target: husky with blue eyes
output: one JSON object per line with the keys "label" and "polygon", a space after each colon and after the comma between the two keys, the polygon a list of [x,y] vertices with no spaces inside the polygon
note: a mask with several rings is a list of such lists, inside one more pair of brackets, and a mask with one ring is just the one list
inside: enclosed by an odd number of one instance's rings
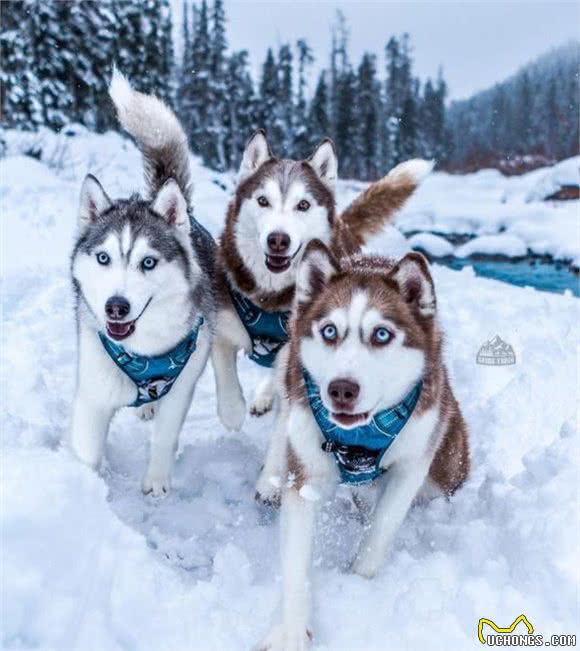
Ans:
{"label": "husky with blue eyes", "polygon": [[355,257],[338,262],[321,242],[311,242],[307,248],[297,276],[296,300],[290,329],[291,337],[285,371],[285,389],[289,402],[286,438],[287,471],[282,496],[282,561],[283,587],[281,620],[259,648],[270,651],[300,651],[310,646],[310,618],[309,572],[316,507],[326,499],[340,481],[354,489],[355,503],[365,505],[370,490],[378,497],[374,510],[366,504],[371,520],[353,565],[353,572],[369,578],[377,573],[415,497],[451,494],[466,480],[470,465],[467,429],[442,360],[442,334],[438,324],[434,286],[425,257],[411,252],[398,262],[380,257]]}
{"label": "husky with blue eyes", "polygon": [[296,273],[306,246],[314,239],[319,239],[343,254],[357,253],[373,234],[379,232],[411,195],[433,166],[428,161],[412,160],[398,165],[388,175],[372,184],[340,215],[336,213],[335,196],[338,162],[332,141],[324,140],[305,161],[279,158],[272,154],[264,132],[259,130],[251,138],[243,154],[234,196],[229,205],[217,257],[218,281],[218,316],[212,358],[216,382],[218,414],[225,428],[236,430],[241,429],[246,413],[246,403],[237,374],[237,353],[241,350],[264,369],[264,376],[250,409],[251,415],[260,416],[276,407],[277,421],[262,472],[257,483],[257,498],[264,503],[275,504],[279,501],[280,457],[280,428],[285,420],[285,401],[280,399],[280,375],[288,339],[288,322],[294,297]]}
{"label": "husky with blue eyes", "polygon": [[161,101],[134,91],[120,74],[115,73],[110,91],[122,125],[134,138],[143,155],[148,198],[134,197],[112,201],[94,176],[87,176],[81,190],[78,236],[71,259],[71,270],[76,302],[78,341],[77,387],[73,410],[70,444],[78,457],[92,467],[99,467],[110,422],[117,409],[126,406],[141,407],[145,414],[153,415],[152,404],[156,403],[149,466],[142,483],[143,491],[157,496],[169,492],[171,470],[179,434],[193,395],[194,387],[208,359],[215,318],[213,282],[215,245],[211,237],[193,218],[190,205],[191,185],[187,139],[176,117]]}

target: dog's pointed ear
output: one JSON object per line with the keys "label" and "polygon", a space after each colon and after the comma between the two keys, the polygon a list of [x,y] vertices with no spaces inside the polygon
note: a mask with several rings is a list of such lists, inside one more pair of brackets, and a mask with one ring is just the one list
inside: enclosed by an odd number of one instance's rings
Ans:
{"label": "dog's pointed ear", "polygon": [[168,224],[186,232],[190,232],[190,223],[186,201],[177,183],[174,179],[168,179],[161,188],[154,199],[151,206],[152,210],[163,218]]}
{"label": "dog's pointed ear", "polygon": [[419,316],[426,318],[432,318],[436,312],[436,299],[434,285],[426,258],[418,252],[411,252],[401,259],[395,266],[388,276],[395,280],[405,301],[410,304]]}
{"label": "dog's pointed ear", "polygon": [[314,170],[320,179],[327,187],[330,191],[334,193],[338,174],[338,162],[336,153],[333,142],[327,138],[322,141],[317,147],[309,159],[308,162]]}
{"label": "dog's pointed ear", "polygon": [[96,220],[99,215],[109,208],[112,204],[110,199],[97,179],[89,173],[85,178],[82,185],[80,194],[79,217],[80,224],[84,226],[88,225]]}
{"label": "dog's pointed ear", "polygon": [[307,246],[298,269],[296,281],[296,298],[299,303],[307,302],[320,293],[328,283],[331,278],[339,271],[339,264],[325,244],[318,240],[312,240]]}
{"label": "dog's pointed ear", "polygon": [[263,163],[273,157],[267,141],[264,129],[259,129],[252,135],[245,148],[239,170],[238,177],[238,183],[244,180],[255,172]]}

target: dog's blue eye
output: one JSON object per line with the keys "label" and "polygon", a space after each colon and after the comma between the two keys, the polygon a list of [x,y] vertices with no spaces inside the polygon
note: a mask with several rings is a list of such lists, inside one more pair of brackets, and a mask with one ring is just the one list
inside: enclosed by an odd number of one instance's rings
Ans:
{"label": "dog's blue eye", "polygon": [[336,328],[333,324],[328,324],[322,328],[321,333],[324,340],[331,342],[337,339],[338,333]]}
{"label": "dog's blue eye", "polygon": [[146,256],[142,261],[141,265],[143,270],[147,271],[151,270],[156,266],[157,262],[157,260],[151,256]]}
{"label": "dog's blue eye", "polygon": [[386,328],[382,327],[377,327],[374,332],[372,338],[373,343],[380,345],[384,345],[391,339],[391,335],[390,331]]}
{"label": "dog's blue eye", "polygon": [[105,252],[98,252],[96,256],[98,263],[102,265],[108,265],[110,262],[110,256]]}

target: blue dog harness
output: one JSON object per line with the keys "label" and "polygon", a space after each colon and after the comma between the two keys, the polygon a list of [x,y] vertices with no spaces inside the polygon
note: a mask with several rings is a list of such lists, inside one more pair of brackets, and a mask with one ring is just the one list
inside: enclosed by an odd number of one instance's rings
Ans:
{"label": "blue dog harness", "polygon": [[102,333],[98,333],[103,346],[108,354],[118,367],[133,381],[137,389],[137,396],[134,402],[127,406],[136,407],[158,400],[169,392],[196,348],[199,331],[204,321],[203,317],[199,317],[191,332],[173,349],[161,355],[155,356],[145,356],[128,352],[119,344],[113,341]]}
{"label": "blue dog harness", "polygon": [[230,288],[230,292],[234,306],[238,315],[250,337],[252,344],[252,352],[248,357],[261,366],[271,368],[280,349],[287,343],[289,338],[288,329],[288,321],[290,317],[290,312],[269,312],[260,308],[236,291]]}
{"label": "blue dog harness", "polygon": [[380,463],[385,453],[395,440],[409,419],[418,401],[423,383],[418,383],[399,404],[377,413],[369,423],[349,429],[343,428],[330,420],[329,413],[321,399],[319,389],[305,369],[303,369],[309,403],[316,421],[325,439],[321,447],[324,451],[333,453],[341,475],[342,482],[355,485],[369,482],[380,476],[385,470],[380,468]]}

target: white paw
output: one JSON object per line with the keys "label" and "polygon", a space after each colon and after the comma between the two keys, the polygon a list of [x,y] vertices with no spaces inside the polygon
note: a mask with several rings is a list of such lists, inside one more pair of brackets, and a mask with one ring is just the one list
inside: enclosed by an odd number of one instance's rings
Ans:
{"label": "white paw", "polygon": [[281,481],[280,476],[274,474],[265,467],[261,472],[256,484],[256,488],[255,499],[262,504],[276,508],[279,508],[281,501]]}
{"label": "white paw", "polygon": [[140,419],[144,421],[149,421],[153,419],[155,415],[155,403],[151,402],[153,403],[148,403],[143,405],[137,409],[137,414]]}
{"label": "white paw", "polygon": [[300,625],[291,627],[285,626],[277,626],[273,628],[263,641],[254,648],[254,651],[307,651],[311,648],[312,633],[304,626]]}
{"label": "white paw", "polygon": [[218,413],[220,420],[226,429],[236,431],[240,430],[244,422],[246,411],[246,406],[244,398],[241,392],[232,393],[221,397],[218,396]]}
{"label": "white paw", "polygon": [[376,575],[380,567],[380,563],[378,563],[374,560],[364,555],[359,555],[355,560],[351,568],[352,572],[364,578],[371,579]]}
{"label": "white paw", "polygon": [[142,482],[142,492],[146,495],[151,495],[155,497],[165,496],[170,492],[171,486],[171,481],[169,475],[156,474],[148,471]]}
{"label": "white paw", "polygon": [[257,393],[250,407],[250,415],[258,417],[263,415],[272,410],[274,402],[274,395],[267,393]]}

